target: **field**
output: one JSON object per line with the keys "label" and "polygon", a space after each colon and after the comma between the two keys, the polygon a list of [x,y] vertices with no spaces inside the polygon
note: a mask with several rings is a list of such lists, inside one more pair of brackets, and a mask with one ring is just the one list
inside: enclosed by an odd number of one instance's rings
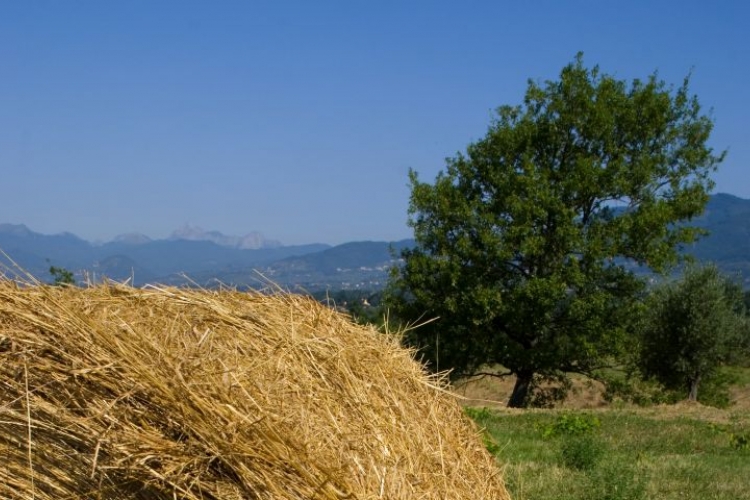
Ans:
{"label": "field", "polygon": [[480,382],[463,389],[472,404],[465,410],[486,430],[485,442],[503,466],[508,489],[514,500],[601,500],[670,499],[688,500],[709,499],[750,499],[750,385],[744,376],[742,384],[733,390],[733,405],[724,410],[696,404],[682,403],[641,408],[621,405],[607,407],[596,395],[596,387],[578,383],[579,391],[559,410],[510,410],[492,402],[504,397],[509,383]]}

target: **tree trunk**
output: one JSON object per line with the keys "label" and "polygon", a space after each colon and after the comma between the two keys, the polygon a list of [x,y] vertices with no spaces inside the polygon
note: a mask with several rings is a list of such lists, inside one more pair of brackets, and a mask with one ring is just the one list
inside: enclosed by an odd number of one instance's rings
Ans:
{"label": "tree trunk", "polygon": [[696,402],[697,400],[698,388],[700,380],[700,374],[690,378],[689,383],[688,381],[689,389],[688,400],[692,402]]}
{"label": "tree trunk", "polygon": [[508,402],[508,407],[517,408],[524,408],[528,405],[529,401],[531,384],[533,379],[534,373],[533,371],[524,371],[516,372],[516,380],[513,391]]}

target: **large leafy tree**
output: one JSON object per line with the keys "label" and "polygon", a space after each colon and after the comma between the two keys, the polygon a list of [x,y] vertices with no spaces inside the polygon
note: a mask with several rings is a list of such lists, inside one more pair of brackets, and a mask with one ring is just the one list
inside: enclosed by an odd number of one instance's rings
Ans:
{"label": "large leafy tree", "polygon": [[657,380],[670,389],[685,390],[690,401],[697,401],[699,384],[715,375],[719,366],[738,360],[747,350],[749,337],[742,287],[721,274],[714,264],[698,268],[689,267],[680,281],[665,284],[654,289],[647,302],[645,322],[641,335],[639,367],[643,375]]}
{"label": "large leafy tree", "polygon": [[485,137],[452,158],[433,184],[421,182],[415,172],[410,172],[411,190],[409,222],[415,233],[416,247],[401,253],[405,264],[394,272],[389,299],[391,309],[405,321],[440,318],[410,332],[406,339],[417,347],[433,370],[452,369],[453,376],[471,375],[500,364],[517,377],[509,406],[527,406],[535,376],[551,376],[566,372],[589,372],[616,351],[628,325],[630,307],[643,285],[630,269],[638,264],[661,272],[678,261],[678,247],[699,237],[699,230],[681,223],[703,212],[712,184],[710,176],[724,157],[706,145],[714,123],[702,112],[697,98],[688,92],[689,78],[675,89],[654,76],[628,83],[584,66],[581,54],[560,73],[559,80],[538,84],[530,81],[522,105],[500,107]]}

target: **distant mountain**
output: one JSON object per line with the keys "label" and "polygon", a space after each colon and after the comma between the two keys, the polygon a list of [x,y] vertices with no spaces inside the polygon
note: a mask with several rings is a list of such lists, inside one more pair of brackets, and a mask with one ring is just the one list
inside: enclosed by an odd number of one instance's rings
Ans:
{"label": "distant mountain", "polygon": [[717,194],[712,196],[703,215],[696,219],[693,224],[707,230],[709,235],[701,239],[696,243],[686,248],[685,252],[692,255],[699,261],[714,261],[723,272],[730,274],[741,274],[745,281],[746,285],[750,285],[750,200],[744,199],[727,194]]}
{"label": "distant mountain", "polygon": [[235,267],[228,269],[214,269],[190,274],[188,278],[173,274],[167,279],[166,284],[181,285],[193,283],[208,287],[221,283],[241,287],[262,288],[279,286],[292,291],[313,291],[333,289],[347,289],[380,290],[385,286],[389,270],[398,259],[398,255],[401,249],[414,244],[413,240],[404,240],[397,242],[352,242],[314,252],[310,252],[272,261],[263,266]]}
{"label": "distant mountain", "polygon": [[45,235],[33,232],[24,225],[0,224],[0,249],[26,271],[36,276],[43,277],[51,265],[61,266],[71,269],[79,269],[85,267],[95,259],[95,251],[93,246],[88,242],[70,233],[63,233],[55,235]]}
{"label": "distant mountain", "polygon": [[127,234],[122,234],[115,237],[112,242],[116,243],[120,243],[132,245],[138,245],[148,243],[154,241],[147,236],[140,233],[125,233]]}
{"label": "distant mountain", "polygon": [[29,230],[28,227],[22,224],[18,224],[0,223],[0,234],[3,234],[9,237],[15,236],[16,237],[27,237],[32,235],[32,231]]}
{"label": "distant mountain", "polygon": [[385,286],[390,268],[399,260],[401,250],[414,245],[414,240],[409,239],[396,242],[354,242],[342,244],[323,251],[284,259],[272,263],[264,269],[264,275],[275,282],[293,284],[297,287],[311,291],[332,288],[357,288],[375,290]]}
{"label": "distant mountain", "polygon": [[319,272],[324,274],[328,274],[355,269],[371,269],[384,266],[390,266],[393,261],[399,258],[401,250],[414,245],[414,240],[409,239],[391,243],[387,242],[376,242],[370,241],[345,243],[322,251],[301,256],[290,257],[274,263],[269,267],[279,271],[285,269],[294,269]]}
{"label": "distant mountain", "polygon": [[186,224],[186,225],[174,231],[169,239],[174,240],[203,241],[209,241],[221,246],[240,249],[248,249],[277,248],[282,246],[281,243],[275,240],[268,240],[260,232],[252,232],[242,236],[229,236],[217,231],[205,231],[199,227]]}
{"label": "distant mountain", "polygon": [[[413,239],[394,242],[352,242],[333,247],[321,244],[282,246],[250,234],[243,237],[233,237],[188,226],[179,230],[168,239],[154,240],[139,234],[122,235],[109,243],[94,245],[71,234],[45,235],[34,232],[24,225],[0,224],[0,247],[19,267],[2,258],[0,272],[10,276],[24,274],[19,268],[42,280],[49,281],[49,266],[53,265],[74,271],[77,278],[99,279],[104,276],[120,281],[129,280],[136,286],[151,283],[182,285],[197,284],[208,287],[221,283],[241,287],[261,287],[273,284],[286,289],[310,291],[346,289],[379,290],[385,285],[390,267],[397,262],[402,249],[414,245]],[[726,194],[718,194],[711,197],[705,213],[691,223],[706,228],[711,234],[683,250],[701,261],[714,261],[726,273],[742,273],[746,286],[750,286],[750,201]],[[256,245],[260,248],[245,248]]]}
{"label": "distant mountain", "polygon": [[39,234],[22,225],[0,224],[0,248],[9,258],[0,258],[0,272],[12,276],[20,276],[27,272],[43,281],[49,277],[49,267],[53,265],[74,271],[77,279],[100,279],[105,276],[119,281],[132,277],[134,286],[150,282],[162,282],[179,281],[173,275],[215,274],[238,269],[246,270],[266,266],[273,261],[328,249],[330,245],[318,244],[273,247],[256,249],[244,249],[221,246],[211,241],[173,240],[151,240],[141,235],[126,235],[104,244],[95,245],[69,233],[54,235]]}

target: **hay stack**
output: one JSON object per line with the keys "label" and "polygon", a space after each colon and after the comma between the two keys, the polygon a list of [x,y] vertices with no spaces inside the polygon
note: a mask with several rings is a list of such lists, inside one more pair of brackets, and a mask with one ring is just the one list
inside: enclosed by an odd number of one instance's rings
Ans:
{"label": "hay stack", "polygon": [[337,313],[304,297],[154,288],[142,290],[110,285],[83,289],[17,285],[0,280],[0,498],[71,499],[355,499],[508,498],[496,466],[453,398],[422,370],[393,338],[355,325]]}

